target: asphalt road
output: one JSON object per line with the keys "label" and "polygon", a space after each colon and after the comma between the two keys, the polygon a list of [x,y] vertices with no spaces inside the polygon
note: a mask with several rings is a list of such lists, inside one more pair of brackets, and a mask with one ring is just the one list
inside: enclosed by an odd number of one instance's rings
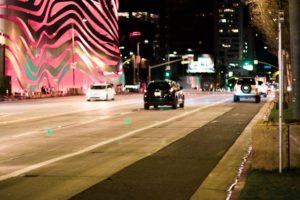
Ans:
{"label": "asphalt road", "polygon": [[129,200],[140,199],[173,200],[177,199],[180,200],[189,199],[222,157],[260,108],[262,104],[244,103],[234,105],[232,109],[200,128],[192,132],[186,136],[170,144],[156,153],[145,158],[129,166],[110,177],[75,196],[70,199],[74,200],[93,199],[114,200],[118,199]]}
{"label": "asphalt road", "polygon": [[173,110],[169,108],[153,109],[146,111],[142,107],[142,103],[137,96],[127,97],[120,97],[114,102],[87,102],[76,99],[67,99],[65,103],[55,99],[51,100],[29,101],[24,103],[0,105],[2,117],[0,125],[1,130],[0,139],[1,143],[0,164],[0,199],[31,199],[114,199],[189,199],[207,176],[212,169],[236,139],[264,102],[257,104],[252,101],[246,101],[238,103],[232,103],[232,95],[228,94],[222,95],[215,94],[211,95],[188,95],[186,107],[182,109]]}

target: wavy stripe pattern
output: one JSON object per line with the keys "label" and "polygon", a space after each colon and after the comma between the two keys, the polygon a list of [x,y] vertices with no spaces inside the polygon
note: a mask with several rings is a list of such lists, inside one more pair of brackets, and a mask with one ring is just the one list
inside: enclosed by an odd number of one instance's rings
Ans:
{"label": "wavy stripe pattern", "polygon": [[119,5],[117,0],[35,0],[2,0],[0,3],[0,25],[1,37],[4,37],[5,49],[5,71],[7,75],[12,77],[12,91],[21,90],[37,91],[42,85],[57,89],[77,87],[87,87],[89,84],[97,82],[112,82],[116,84],[120,83],[121,79],[119,71],[120,59],[120,54],[118,46],[119,37],[118,32],[118,19],[117,12]]}

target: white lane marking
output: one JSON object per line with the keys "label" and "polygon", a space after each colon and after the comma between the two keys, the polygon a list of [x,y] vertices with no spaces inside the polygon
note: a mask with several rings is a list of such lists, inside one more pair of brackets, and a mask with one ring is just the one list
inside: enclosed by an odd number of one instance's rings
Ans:
{"label": "white lane marking", "polygon": [[32,132],[27,132],[20,134],[12,136],[10,137],[13,138],[17,138],[27,136],[41,132],[39,131],[30,131]]}
{"label": "white lane marking", "polygon": [[0,113],[0,117],[6,117],[14,115],[22,114],[22,112],[14,112],[12,113]]}
{"label": "white lane marking", "polygon": [[55,158],[39,163],[35,164],[13,172],[0,176],[0,181],[6,180],[6,179],[10,178],[15,177],[28,172],[45,166],[62,160],[82,154],[90,151],[107,144],[126,138],[135,134],[142,131],[164,124],[194,113],[209,107],[211,107],[225,102],[229,100],[227,99],[221,101],[213,103],[209,105],[206,105],[202,107],[198,108],[195,109],[177,116],[175,116],[163,121],[157,122],[148,126],[132,131],[126,133],[117,137],[109,139],[87,147],[81,150]]}
{"label": "white lane marking", "polygon": [[122,112],[118,114],[120,115],[126,115],[131,113],[133,112],[128,111],[130,112]]}
{"label": "white lane marking", "polygon": [[[56,127],[52,128],[49,129],[55,130],[59,129],[61,130],[67,128],[74,127],[95,122],[99,120],[108,119],[114,117],[112,116],[101,116],[100,118],[96,118],[91,120],[83,121],[82,121],[77,124],[74,123],[70,124],[60,125]],[[31,135],[36,134],[43,132],[43,130],[36,130],[38,131],[33,131],[20,134],[12,136],[10,137],[13,138],[18,138]],[[134,112],[126,112],[126,114],[129,114]],[[123,114],[125,114],[124,112]],[[5,138],[4,140],[6,140]]]}
{"label": "white lane marking", "polygon": [[[63,115],[72,114],[83,112],[96,110],[100,108],[91,108],[89,109],[83,109],[70,112],[56,113],[58,114],[46,115],[38,116],[22,118],[23,119],[18,119],[7,121],[0,121],[0,125],[7,124],[15,123],[25,121],[27,121],[39,119],[49,118]],[[115,106],[118,107],[129,105],[135,105],[138,103],[134,102],[129,102],[131,103],[126,103]],[[17,114],[22,114],[20,113],[14,113]]]}

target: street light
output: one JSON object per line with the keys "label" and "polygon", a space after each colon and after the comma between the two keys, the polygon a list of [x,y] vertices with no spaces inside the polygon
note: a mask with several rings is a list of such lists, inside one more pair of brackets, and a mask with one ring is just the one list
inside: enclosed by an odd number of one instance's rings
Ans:
{"label": "street light", "polygon": [[74,51],[75,45],[74,30],[74,25],[72,22],[72,61],[71,66],[73,74],[73,87],[75,87],[75,69],[76,67],[74,61]]}
{"label": "street light", "polygon": [[271,66],[274,68],[278,69],[278,66],[276,66],[267,62],[256,60],[254,60],[254,64],[256,65],[257,64],[263,64]]}
{"label": "street light", "polygon": [[5,40],[4,33],[5,32],[1,31],[0,40],[1,53],[0,57],[1,55],[0,61],[1,59],[0,68],[0,76],[5,76]]}
{"label": "street light", "polygon": [[278,146],[279,146],[278,152],[279,154],[279,173],[283,172],[282,171],[282,118],[283,94],[283,68],[282,49],[282,35],[281,24],[283,23],[284,19],[284,13],[283,11],[279,11],[278,18],[278,35],[279,33],[278,40],[278,57],[279,75],[279,102],[278,100],[279,106],[279,129],[278,134],[279,142]]}

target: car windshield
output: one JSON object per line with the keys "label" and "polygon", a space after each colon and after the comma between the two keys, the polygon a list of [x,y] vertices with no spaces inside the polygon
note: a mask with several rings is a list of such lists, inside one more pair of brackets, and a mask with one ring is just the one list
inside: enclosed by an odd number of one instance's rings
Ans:
{"label": "car windshield", "polygon": [[104,85],[94,85],[90,87],[92,88],[90,89],[99,89],[97,90],[101,89],[99,90],[103,89],[106,89],[106,86]]}
{"label": "car windshield", "polygon": [[258,85],[261,86],[263,85],[263,81],[258,81]]}
{"label": "car windshield", "polygon": [[149,92],[152,92],[156,90],[160,90],[169,91],[170,89],[170,85],[166,82],[153,82],[155,83],[150,83],[147,89]]}

